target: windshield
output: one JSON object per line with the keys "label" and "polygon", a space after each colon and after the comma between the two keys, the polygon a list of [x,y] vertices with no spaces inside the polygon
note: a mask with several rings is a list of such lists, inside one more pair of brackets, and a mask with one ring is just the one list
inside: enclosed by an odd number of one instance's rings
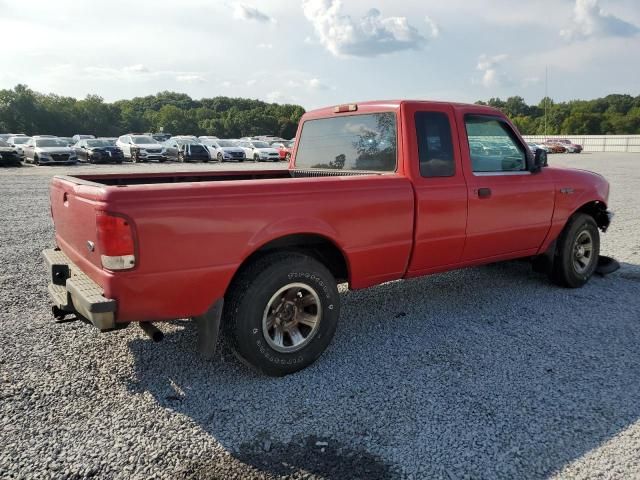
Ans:
{"label": "windshield", "polygon": [[5,140],[0,139],[0,147],[10,147],[10,145],[4,141]]}
{"label": "windshield", "polygon": [[86,142],[88,147],[105,147],[113,145],[109,141],[105,140],[95,139],[97,140],[87,140]]}
{"label": "windshield", "polygon": [[30,137],[14,137],[11,141],[15,144],[23,144],[27,143],[30,139]]}
{"label": "windshield", "polygon": [[259,142],[252,142],[253,146],[257,148],[269,148],[270,146],[267,142],[263,142],[257,141]]}
{"label": "windshield", "polygon": [[219,146],[224,147],[235,147],[237,146],[235,142],[227,140],[221,140],[217,142]]}
{"label": "windshield", "polygon": [[175,141],[180,145],[190,144],[191,145],[196,144],[200,143],[199,142],[193,139],[187,138],[180,138]]}
{"label": "windshield", "polygon": [[132,136],[132,140],[134,144],[153,144],[158,143],[150,137],[146,136]]}
{"label": "windshield", "polygon": [[45,138],[41,139],[36,139],[35,141],[36,147],[68,147],[67,142],[64,141],[57,138]]}

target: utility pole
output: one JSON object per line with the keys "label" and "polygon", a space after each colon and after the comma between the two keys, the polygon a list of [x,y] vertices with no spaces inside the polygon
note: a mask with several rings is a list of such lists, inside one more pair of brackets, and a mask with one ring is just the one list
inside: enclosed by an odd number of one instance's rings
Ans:
{"label": "utility pole", "polygon": [[548,92],[548,66],[545,66],[545,91],[544,112],[544,135],[546,138],[547,134],[547,114]]}

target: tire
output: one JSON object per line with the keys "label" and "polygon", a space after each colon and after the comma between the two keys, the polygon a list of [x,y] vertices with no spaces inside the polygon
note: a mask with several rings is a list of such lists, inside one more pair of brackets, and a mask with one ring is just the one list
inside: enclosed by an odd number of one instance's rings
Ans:
{"label": "tire", "polygon": [[224,158],[222,154],[223,153],[218,153],[217,156],[217,161],[221,163],[224,162]]}
{"label": "tire", "polygon": [[37,155],[34,155],[32,162],[35,165],[39,165],[40,163],[39,164],[39,159]]}
{"label": "tire", "polygon": [[256,162],[260,162],[261,160],[260,161],[260,156],[258,155],[254,155],[254,161]]}
{"label": "tire", "polygon": [[579,288],[586,284],[596,269],[598,262],[600,243],[599,230],[593,217],[584,213],[579,213],[571,217],[560,236],[557,243],[553,267],[551,274],[551,280],[558,285],[569,288]]}
{"label": "tire", "polygon": [[[225,300],[223,316],[224,331],[230,345],[236,354],[244,363],[269,376],[282,376],[302,370],[318,359],[330,343],[335,332],[339,316],[340,300],[335,280],[326,267],[315,259],[300,253],[287,251],[266,255],[243,269],[233,282]],[[308,304],[304,307],[305,323],[298,323],[299,306],[285,311],[285,306],[281,311],[286,320],[272,314],[270,321],[268,312],[281,305],[293,305],[304,301]],[[297,341],[288,331],[296,331]],[[280,322],[286,322],[288,329],[280,326]],[[279,304],[286,298],[290,299],[284,304]]]}
{"label": "tire", "polygon": [[177,162],[184,163],[185,161],[185,157],[183,155],[179,154],[178,155],[177,160],[179,161]]}
{"label": "tire", "polygon": [[286,153],[285,157],[285,161],[289,162],[291,158],[291,154],[290,153]]}

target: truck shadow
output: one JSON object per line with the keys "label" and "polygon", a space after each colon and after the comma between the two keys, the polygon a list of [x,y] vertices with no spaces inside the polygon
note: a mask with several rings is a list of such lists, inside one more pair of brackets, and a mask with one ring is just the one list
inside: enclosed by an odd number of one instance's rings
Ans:
{"label": "truck shadow", "polygon": [[[606,278],[595,277],[584,289],[568,290],[551,286],[526,263],[511,262],[408,281],[390,283],[363,291],[342,293],[343,309],[336,337],[326,353],[311,368],[279,380],[258,375],[241,364],[223,342],[212,361],[201,360],[195,351],[195,325],[185,320],[163,326],[166,342],[153,346],[142,334],[129,345],[134,358],[135,378],[128,386],[132,393],[150,393],[161,407],[189,417],[228,451],[235,462],[271,478],[303,471],[326,478],[394,478],[410,472],[421,478],[496,477],[543,477],[560,471],[640,419],[640,323],[638,317],[639,265],[623,264],[620,271]],[[215,478],[216,462],[206,459],[186,465],[184,478]]]}

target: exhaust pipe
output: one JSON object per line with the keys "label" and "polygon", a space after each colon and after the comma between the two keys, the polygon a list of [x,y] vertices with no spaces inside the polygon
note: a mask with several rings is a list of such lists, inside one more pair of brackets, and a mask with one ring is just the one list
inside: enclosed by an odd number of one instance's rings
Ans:
{"label": "exhaust pipe", "polygon": [[159,342],[163,340],[164,335],[153,323],[147,322],[140,322],[139,324],[141,329],[155,342]]}

